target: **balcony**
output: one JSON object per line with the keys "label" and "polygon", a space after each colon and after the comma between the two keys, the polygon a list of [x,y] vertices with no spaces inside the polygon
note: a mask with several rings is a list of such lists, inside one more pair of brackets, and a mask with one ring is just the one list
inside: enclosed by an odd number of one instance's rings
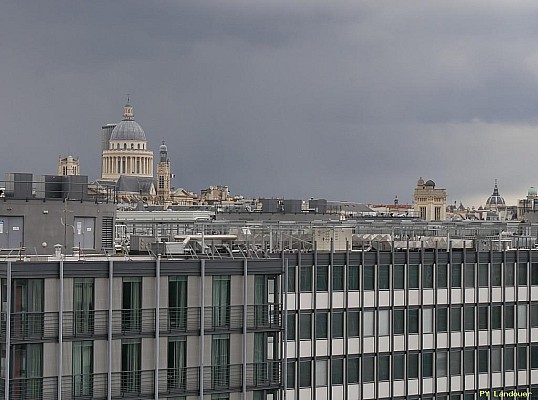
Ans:
{"label": "balcony", "polygon": [[160,320],[160,329],[161,333],[167,333],[171,334],[178,333],[191,333],[198,334],[200,330],[200,307],[190,307],[188,308],[161,308],[159,312]]}
{"label": "balcony", "polygon": [[[58,336],[58,312],[18,312],[16,313],[11,313],[11,321],[10,325],[11,333],[11,338],[13,342],[29,340],[39,340],[56,339]],[[5,337],[5,331],[3,326],[3,334]]]}
{"label": "balcony", "polygon": [[[11,314],[11,337],[13,342],[33,340],[57,340],[59,324],[57,312],[44,312],[34,313],[20,312]],[[91,310],[89,311],[64,311],[63,316],[63,336],[65,340],[78,340],[88,338],[106,337],[108,333],[109,317],[109,310]],[[115,337],[122,336],[142,336],[155,334],[155,308],[141,309],[113,310],[112,315],[112,332]],[[190,307],[186,308],[160,308],[159,313],[160,321],[159,326],[161,335],[184,334],[198,335],[201,327],[201,316],[200,307]],[[214,333],[236,331],[242,331],[244,323],[244,308],[241,304],[236,306],[209,306],[204,308],[204,327],[206,333]],[[246,322],[248,331],[277,331],[282,329],[282,314],[280,305],[273,304],[247,306]],[[0,338],[5,338],[6,330],[6,313],[0,313]]]}
{"label": "balcony", "polygon": [[10,380],[9,394],[9,398],[13,400],[49,400],[57,399],[57,384],[58,382],[56,377],[48,377],[46,378],[18,378]]}
{"label": "balcony", "polygon": [[80,311],[64,312],[63,317],[63,334],[65,339],[79,339],[100,336],[106,336],[108,331],[108,310],[91,310],[89,311]]}
{"label": "balcony", "polygon": [[[144,370],[142,371],[128,371],[112,373],[111,389],[112,399],[137,398],[154,398],[154,370]],[[76,400],[103,400],[107,398],[108,390],[108,373],[62,376],[62,398]],[[199,366],[179,369],[159,369],[158,391],[161,396],[174,396],[197,395],[200,389]],[[17,400],[52,400],[58,398],[58,382],[56,377],[46,377],[42,378],[10,379],[10,399]],[[204,367],[204,393],[209,394],[216,392],[238,392],[242,390],[243,378],[243,365],[238,363],[233,365]],[[247,364],[246,373],[247,390],[275,389],[282,387],[281,376],[281,361],[269,361],[264,363]],[[0,378],[0,396],[4,395],[4,380]]]}
{"label": "balcony", "polygon": [[62,399],[84,399],[103,400],[107,398],[108,384],[108,376],[105,372],[100,374],[84,374],[69,376],[62,376]]}
{"label": "balcony", "polygon": [[113,335],[128,336],[134,336],[146,334],[152,335],[155,331],[155,309],[125,309],[123,310],[114,310],[112,314],[112,331]]}
{"label": "balcony", "polygon": [[[205,308],[204,325],[206,332],[225,331],[234,331],[243,329],[244,306],[240,305],[238,306],[213,306]],[[281,310],[280,305],[270,304],[264,305],[251,305],[247,306],[247,316],[246,314],[247,330],[254,330],[263,331],[270,330],[278,330],[282,329],[281,318]]]}

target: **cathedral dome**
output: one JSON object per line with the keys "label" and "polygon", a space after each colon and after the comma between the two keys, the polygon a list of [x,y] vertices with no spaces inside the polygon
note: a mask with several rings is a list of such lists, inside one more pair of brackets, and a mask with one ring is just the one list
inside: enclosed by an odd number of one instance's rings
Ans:
{"label": "cathedral dome", "polygon": [[125,140],[142,141],[146,141],[145,133],[141,126],[134,120],[133,108],[130,104],[126,104],[124,108],[123,120],[119,123],[116,126],[111,133],[110,140]]}
{"label": "cathedral dome", "polygon": [[427,186],[435,187],[435,185],[434,181],[430,180],[427,180],[425,184]]}
{"label": "cathedral dome", "polygon": [[486,202],[486,206],[503,206],[505,205],[505,201],[503,197],[501,196],[500,195],[498,189],[497,182],[495,182],[494,190],[493,191],[492,195],[488,198]]}

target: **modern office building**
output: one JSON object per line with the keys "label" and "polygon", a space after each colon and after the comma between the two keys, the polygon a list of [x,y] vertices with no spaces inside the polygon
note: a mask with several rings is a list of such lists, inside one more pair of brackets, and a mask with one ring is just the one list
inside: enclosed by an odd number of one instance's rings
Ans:
{"label": "modern office building", "polygon": [[538,392],[538,256],[535,224],[511,222],[477,223],[430,223],[406,220],[377,220],[289,222],[167,221],[138,220],[134,213],[132,219],[121,216],[122,234],[131,236],[131,245],[143,236],[156,244],[146,248],[146,256],[75,257],[59,255],[0,258],[2,321],[11,321],[0,329],[3,344],[1,389],[6,399],[127,399],[422,399],[467,400],[480,398],[480,391]]}
{"label": "modern office building", "polygon": [[8,259],[0,262],[2,309],[2,380],[0,390],[7,399],[94,399],[120,398],[153,399],[159,398],[178,399],[244,399],[277,398],[281,383],[281,330],[280,279],[282,264],[280,259],[252,260],[185,260],[90,258],[79,261],[59,256],[45,261],[21,261]]}

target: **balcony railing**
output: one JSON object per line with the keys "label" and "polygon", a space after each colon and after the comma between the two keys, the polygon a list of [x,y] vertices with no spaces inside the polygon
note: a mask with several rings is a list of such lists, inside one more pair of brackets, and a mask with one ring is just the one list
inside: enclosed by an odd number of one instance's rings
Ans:
{"label": "balcony railing", "polygon": [[49,400],[57,399],[57,377],[52,377],[42,378],[18,378],[10,380],[10,389],[9,398],[12,400]]}
{"label": "balcony railing", "polygon": [[246,373],[247,388],[252,389],[260,389],[277,388],[282,385],[281,378],[281,361],[267,361],[269,362],[261,363],[247,364]]}
{"label": "balcony railing", "polygon": [[[112,372],[111,391],[112,399],[135,398],[151,398],[154,394],[154,370]],[[108,388],[108,376],[105,372],[97,374],[85,374],[66,376],[62,376],[62,398],[76,400],[103,400],[107,398]],[[159,369],[158,389],[159,395],[168,396],[197,395],[200,389],[200,368],[196,367],[175,369]],[[45,377],[43,378],[10,379],[10,399],[17,400],[52,400],[58,398],[57,377]],[[243,364],[234,364],[232,365],[204,367],[204,393],[241,391],[243,383]],[[282,387],[281,376],[281,361],[269,361],[264,363],[247,364],[246,373],[246,381],[247,389],[270,389]],[[0,396],[4,393],[4,380],[0,378]]]}
{"label": "balcony railing", "polygon": [[155,309],[125,309],[123,310],[114,310],[112,316],[112,330],[113,334],[118,335],[150,334],[155,332]]}
{"label": "balcony railing", "polygon": [[148,370],[144,371],[125,371],[112,374],[112,398],[121,397],[135,397],[147,395],[152,395],[154,392],[154,370]]}
{"label": "balcony railing", "polygon": [[171,369],[163,369],[159,371],[159,393],[166,395],[175,395],[179,396],[181,395],[196,394],[199,392],[200,384],[199,374],[200,370],[198,367],[187,367],[189,368]]}
{"label": "balcony railing", "polygon": [[11,322],[10,326],[11,330],[11,336],[13,340],[44,339],[58,338],[58,312],[18,312],[16,313],[11,313]]}
{"label": "balcony railing", "polygon": [[187,308],[160,308],[160,331],[163,333],[179,333],[198,332],[200,329],[200,307],[191,307]]}
{"label": "balcony railing", "polygon": [[[54,339],[58,338],[58,312],[19,312],[11,314],[11,336],[13,341],[37,339],[41,340]],[[63,316],[63,333],[64,339],[73,339],[106,336],[108,332],[108,310],[91,310],[89,311],[64,311]],[[155,309],[141,309],[113,310],[112,315],[112,333],[116,336],[155,334]],[[201,318],[200,307],[188,307],[186,308],[163,308],[159,310],[160,321],[159,326],[161,334],[172,334],[183,333],[199,334]],[[236,306],[209,306],[204,308],[204,327],[206,332],[221,332],[242,330],[244,323],[244,308],[241,304]],[[247,306],[246,322],[248,330],[282,330],[282,324],[281,305],[271,304]],[[4,339],[6,331],[6,313],[0,313],[0,337]]]}
{"label": "balcony railing", "polygon": [[84,374],[68,376],[62,376],[62,399],[88,399],[99,400],[107,398],[108,384],[108,377],[106,373],[102,373],[98,374]]}
{"label": "balcony railing", "polygon": [[240,390],[242,387],[242,365],[236,364],[235,365],[213,366],[204,367],[204,391],[231,391]]}
{"label": "balcony railing", "polygon": [[276,304],[266,304],[262,305],[247,306],[247,328],[254,330],[279,330],[283,328],[282,323],[282,314],[280,305]]}
{"label": "balcony railing", "polygon": [[204,326],[206,331],[227,331],[240,330],[243,326],[243,306],[210,306],[204,308]]}
{"label": "balcony railing", "polygon": [[108,310],[91,310],[89,311],[78,311],[64,312],[63,317],[63,334],[65,338],[81,338],[107,335],[108,329]]}

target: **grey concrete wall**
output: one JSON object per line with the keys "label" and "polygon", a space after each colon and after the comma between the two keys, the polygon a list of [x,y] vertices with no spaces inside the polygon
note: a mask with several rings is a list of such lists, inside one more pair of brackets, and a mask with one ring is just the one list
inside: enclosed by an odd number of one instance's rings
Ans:
{"label": "grey concrete wall", "polygon": [[[101,250],[102,222],[103,217],[115,217],[115,204],[96,204],[90,201],[81,202],[77,201],[47,200],[47,201],[32,199],[27,201],[23,200],[4,199],[0,200],[0,217],[22,216],[24,220],[23,245],[26,249],[27,254],[53,254],[55,243],[67,247],[67,254],[71,254],[74,243],[74,217],[90,217],[95,218],[95,242],[96,250]],[[42,246],[43,242],[47,244],[46,248]]]}

